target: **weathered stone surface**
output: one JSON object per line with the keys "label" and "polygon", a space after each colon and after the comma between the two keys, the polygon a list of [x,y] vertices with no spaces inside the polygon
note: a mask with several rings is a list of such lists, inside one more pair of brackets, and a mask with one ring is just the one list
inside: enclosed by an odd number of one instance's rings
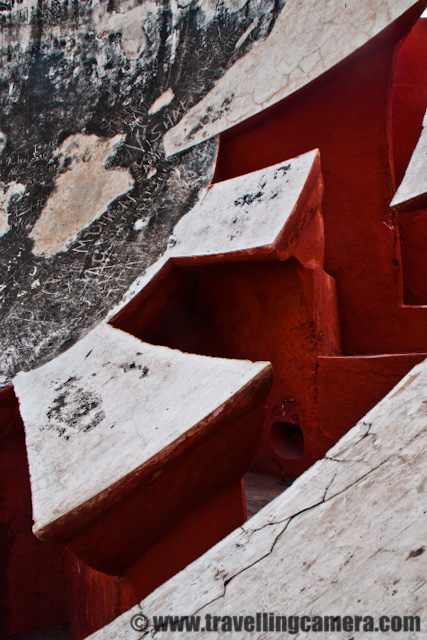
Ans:
{"label": "weathered stone surface", "polygon": [[151,115],[159,111],[166,106],[172,102],[174,95],[172,88],[169,88],[157,98],[151,106],[148,112],[150,116]]}
{"label": "weathered stone surface", "polygon": [[75,135],[68,137],[54,154],[64,169],[57,179],[53,193],[47,202],[29,236],[34,240],[33,254],[50,257],[63,250],[75,239],[78,233],[107,211],[108,205],[118,197],[133,189],[134,182],[128,169],[106,170],[106,164],[113,159],[116,150],[123,142],[124,136],[119,135],[111,139],[104,140],[94,136]]}
{"label": "weathered stone surface", "polygon": [[43,536],[54,522],[77,511],[87,503],[101,501],[100,497],[119,481],[160,456],[167,450],[193,435],[198,426],[211,415],[219,414],[234,395],[270,370],[270,364],[209,358],[146,344],[119,330],[104,325],[96,329],[66,352],[40,368],[28,373],[21,373],[13,380],[26,430],[26,440],[31,479],[34,527],[36,533]]}
{"label": "weathered stone surface", "polygon": [[[23,1],[0,4],[0,179],[5,185],[17,183],[25,186],[25,196],[9,203],[7,227],[1,214],[3,234],[0,238],[1,333],[0,385],[6,385],[19,370],[28,370],[52,358],[78,339],[88,328],[99,322],[140,274],[165,251],[170,233],[178,219],[195,204],[200,190],[211,181],[217,150],[216,140],[168,161],[163,150],[162,137],[214,84],[235,61],[268,34],[283,3],[272,0],[228,1],[219,4],[201,1],[189,3],[119,0],[112,2]],[[60,241],[53,244],[46,238],[54,229],[53,218],[62,223],[76,211],[64,206],[67,183],[81,171],[80,187],[97,182],[101,176],[127,181],[101,194],[90,193],[85,207],[80,207],[79,225],[64,227]],[[98,163],[69,167],[61,155],[67,140],[117,141],[116,135],[123,141],[113,158],[103,170]],[[74,191],[66,192],[78,207]]]}
{"label": "weathered stone surface", "polygon": [[139,57],[147,47],[149,42],[148,38],[144,30],[144,24],[151,19],[155,20],[158,13],[158,9],[156,2],[148,1],[136,6],[132,7],[132,3],[120,3],[129,7],[128,10],[122,10],[107,12],[103,9],[102,4],[95,5],[95,24],[99,37],[106,40],[110,37],[114,37],[116,33],[121,33],[120,45],[124,53],[128,59],[135,59]]}
{"label": "weathered stone surface", "polygon": [[[239,529],[135,607],[99,632],[89,636],[94,640],[131,638],[131,616],[142,613],[148,617],[149,629],[140,632],[139,637],[173,637],[175,633],[164,633],[152,627],[153,616],[172,615],[183,617],[191,615],[252,615],[258,611],[274,612],[278,615],[398,615],[423,615],[425,607],[427,556],[425,549],[427,530],[427,511],[425,469],[427,461],[427,418],[425,408],[427,388],[427,361],[418,365],[321,460],[294,482],[292,486]],[[425,632],[383,633],[369,632],[371,638],[415,639],[425,637]],[[208,632],[184,633],[182,637],[208,638]],[[270,632],[256,633],[257,638],[274,637]],[[332,637],[327,633],[315,633],[322,640]],[[237,637],[225,632],[224,637]]]}
{"label": "weathered stone surface", "polygon": [[289,0],[286,4],[267,39],[234,64],[207,95],[183,117],[179,124],[166,133],[164,140],[166,153],[170,155],[191,147],[243,121],[300,89],[333,67],[369,41],[415,4],[415,0],[338,1],[324,3],[295,0]]}
{"label": "weathered stone surface", "polygon": [[6,136],[0,130],[0,154],[2,153],[6,145]]}
{"label": "weathered stone surface", "polygon": [[12,199],[21,197],[25,191],[25,186],[15,182],[7,184],[0,183],[0,236],[8,232],[9,227],[8,223],[9,205]]}
{"label": "weathered stone surface", "polygon": [[411,211],[423,208],[427,206],[427,111],[423,121],[423,128],[417,145],[414,151],[402,182],[396,192],[390,206],[400,211]]}

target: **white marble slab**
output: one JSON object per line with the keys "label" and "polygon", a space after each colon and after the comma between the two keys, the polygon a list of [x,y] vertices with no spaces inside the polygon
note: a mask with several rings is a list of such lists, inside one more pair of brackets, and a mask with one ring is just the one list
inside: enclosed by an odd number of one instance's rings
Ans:
{"label": "white marble slab", "polygon": [[[257,612],[273,612],[278,615],[370,615],[376,618],[381,615],[421,616],[424,632],[380,633],[375,630],[366,635],[373,639],[396,638],[404,640],[425,638],[425,605],[427,593],[427,475],[427,360],[416,367],[318,462],[304,474],[287,490],[246,523],[132,609],[98,632],[90,636],[91,640],[122,640],[137,637],[131,626],[132,616],[143,614],[148,618],[149,626],[138,638],[176,637],[176,633],[162,633],[152,627],[153,616],[226,615],[253,615]],[[211,633],[201,632],[179,633],[179,637],[198,638],[211,637]],[[293,637],[313,637],[330,640],[331,633],[300,634]],[[257,638],[277,637],[275,633],[259,632],[249,636]],[[223,632],[221,638],[241,638],[243,634]],[[350,632],[336,637],[353,637]]]}
{"label": "white marble slab", "polygon": [[329,0],[323,3],[316,0],[288,0],[268,37],[235,63],[215,85],[209,93],[183,117],[179,123],[164,135],[165,154],[171,155],[197,144],[247,119],[295,92],[323,74],[368,42],[415,4],[416,0]]}
{"label": "white marble slab", "polygon": [[283,162],[261,170],[215,184],[204,192],[196,206],[178,222],[171,237],[170,243],[173,247],[169,255],[178,256],[224,254],[236,251],[249,251],[256,248],[272,246],[288,221],[297,203],[315,161],[319,154],[316,149],[289,161]]}
{"label": "white marble slab", "polygon": [[416,210],[427,206],[427,110],[423,122],[423,128],[418,142],[405,173],[405,175],[392,201],[390,206],[398,210],[407,211]]}
{"label": "white marble slab", "polygon": [[25,426],[32,494],[34,529],[40,536],[54,522],[101,494],[115,483],[157,456],[166,448],[186,438],[197,430],[199,423],[215,412],[219,414],[236,393],[270,370],[271,364],[205,357],[144,343],[130,335],[104,324],[94,330],[69,350],[42,367],[31,372],[18,374],[13,382]]}
{"label": "white marble slab", "polygon": [[198,202],[176,225],[170,239],[168,249],[157,262],[152,265],[141,278],[135,281],[124,297],[123,301],[110,312],[109,319],[115,315],[161,271],[169,260],[197,256],[223,255],[241,252],[253,253],[259,250],[272,250],[279,237],[286,233],[287,225],[293,214],[298,215],[297,210],[301,195],[307,183],[315,185],[311,178],[320,177],[320,155],[318,150],[313,150],[300,156],[245,175],[214,184],[202,191]]}

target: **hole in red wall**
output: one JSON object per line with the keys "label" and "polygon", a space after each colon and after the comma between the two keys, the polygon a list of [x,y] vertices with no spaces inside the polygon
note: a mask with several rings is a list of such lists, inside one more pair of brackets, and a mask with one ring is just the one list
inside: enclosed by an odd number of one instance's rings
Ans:
{"label": "hole in red wall", "polygon": [[274,452],[278,455],[284,458],[298,458],[302,456],[304,452],[304,437],[301,428],[296,424],[288,422],[277,421],[273,423],[271,430],[271,442]]}

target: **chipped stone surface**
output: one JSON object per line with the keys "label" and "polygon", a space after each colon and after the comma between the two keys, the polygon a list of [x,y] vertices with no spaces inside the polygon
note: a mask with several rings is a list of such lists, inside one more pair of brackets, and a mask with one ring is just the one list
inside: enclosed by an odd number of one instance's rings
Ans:
{"label": "chipped stone surface", "polygon": [[126,57],[130,59],[138,58],[141,55],[148,44],[148,39],[144,30],[144,23],[158,13],[158,6],[155,2],[145,1],[144,3],[124,11],[116,11],[106,12],[102,4],[98,4],[95,8],[95,23],[98,34],[101,38],[107,38],[116,34],[120,34],[120,45]]}
{"label": "chipped stone surface", "polygon": [[12,199],[19,198],[22,196],[25,191],[25,186],[21,184],[14,182],[7,184],[6,185],[0,182],[0,236],[7,232],[9,228],[8,221],[9,209],[9,205]]}
{"label": "chipped stone surface", "polygon": [[[18,371],[28,370],[49,360],[75,342],[88,329],[102,320],[111,308],[118,303],[133,281],[163,254],[174,225],[196,203],[200,190],[211,182],[217,154],[217,141],[208,142],[176,158],[165,158],[162,136],[202,97],[240,56],[269,34],[284,0],[226,0],[220,3],[201,0],[190,2],[117,0],[106,2],[54,0],[24,0],[0,6],[0,129],[8,145],[0,156],[0,182],[26,184],[25,195],[9,207],[8,233],[0,237],[0,386],[5,386]],[[134,187],[111,201],[107,208],[95,207],[86,226],[64,230],[61,247],[46,241],[50,218],[63,219],[61,188],[78,168],[65,167],[57,152],[66,140],[77,136],[88,139],[110,140],[123,135],[123,143],[103,175],[126,175]],[[169,103],[149,115],[150,107],[165,93]],[[99,177],[93,165],[84,175],[85,184]]]}
{"label": "chipped stone surface", "polygon": [[0,132],[0,154],[2,154],[5,148],[7,141],[5,134],[1,131]]}
{"label": "chipped stone surface", "polygon": [[144,343],[122,331],[103,325],[93,331],[66,352],[42,367],[29,373],[20,373],[13,381],[26,431],[26,441],[31,478],[33,513],[35,531],[40,533],[61,517],[70,513],[158,455],[167,447],[189,436],[201,421],[214,412],[220,412],[223,405],[245,386],[271,368],[270,364],[199,356]]}
{"label": "chipped stone surface", "polygon": [[[331,449],[325,457],[296,480],[291,487],[233,533],[135,607],[89,638],[93,640],[127,640],[130,636],[130,617],[139,613],[146,615],[151,626],[138,637],[174,637],[176,633],[162,633],[152,627],[153,615],[253,615],[258,611],[273,612],[277,615],[419,615],[424,626],[427,560],[425,545],[427,533],[427,511],[425,470],[427,462],[427,360],[413,369],[392,391]],[[383,633],[372,631],[368,637],[375,639],[394,637],[403,640],[425,638],[425,632]],[[200,632],[182,633],[180,637],[203,638],[212,634]],[[278,634],[257,631],[255,638],[272,638]],[[330,633],[315,633],[313,637],[330,640]],[[220,636],[236,638],[241,635],[224,632]],[[312,637],[304,633],[293,637]]]}
{"label": "chipped stone surface", "polygon": [[418,142],[405,173],[403,180],[396,192],[390,206],[401,211],[410,211],[420,209],[427,206],[427,110],[423,122],[423,128]]}
{"label": "chipped stone surface", "polygon": [[155,113],[159,111],[170,103],[174,99],[174,94],[173,89],[169,88],[158,97],[155,101],[150,108],[148,112],[150,115]]}
{"label": "chipped stone surface", "polygon": [[134,181],[129,170],[120,168],[107,170],[106,163],[112,161],[118,147],[123,143],[125,136],[118,135],[111,139],[101,139],[94,135],[88,136],[77,134],[66,139],[54,154],[63,169],[55,183],[54,192],[48,200],[30,235],[34,241],[33,254],[50,257],[66,248],[79,232],[105,213],[109,204],[118,197],[133,189]]}
{"label": "chipped stone surface", "polygon": [[417,0],[338,0],[322,3],[315,0],[289,0],[279,16],[268,38],[235,63],[204,98],[183,117],[180,123],[166,133],[164,143],[167,155],[176,153],[210,138],[269,107],[303,87],[330,69],[369,41],[415,4]]}

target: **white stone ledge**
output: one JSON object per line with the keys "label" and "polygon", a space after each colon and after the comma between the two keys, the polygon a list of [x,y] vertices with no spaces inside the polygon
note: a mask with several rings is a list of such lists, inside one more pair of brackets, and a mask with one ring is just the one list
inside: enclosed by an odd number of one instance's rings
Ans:
{"label": "white stone ledge", "polygon": [[97,500],[122,479],[156,460],[185,439],[190,438],[210,419],[220,414],[235,397],[270,372],[270,363],[253,363],[249,361],[204,357],[144,343],[130,335],[107,325],[101,325],[65,353],[43,366],[28,373],[20,373],[13,381],[24,423],[31,481],[34,527],[34,532],[43,537],[55,523]]}

